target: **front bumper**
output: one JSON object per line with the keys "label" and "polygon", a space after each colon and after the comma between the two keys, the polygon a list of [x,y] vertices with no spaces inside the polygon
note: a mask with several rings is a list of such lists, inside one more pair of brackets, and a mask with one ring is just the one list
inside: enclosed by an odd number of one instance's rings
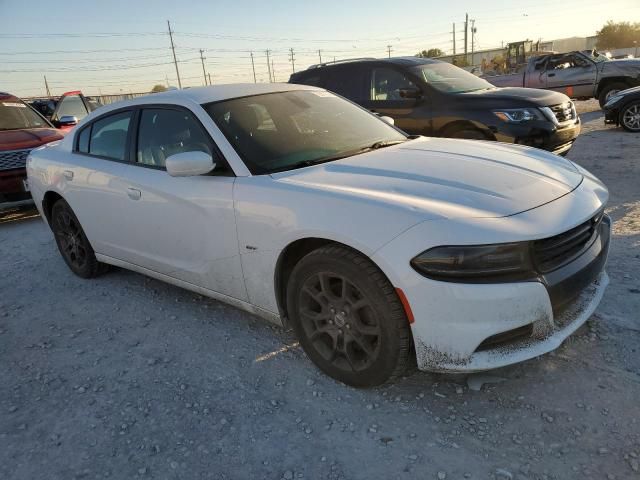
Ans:
{"label": "front bumper", "polygon": [[610,222],[602,220],[599,234],[587,249],[569,263],[529,281],[506,283],[459,283],[438,281],[424,277],[410,268],[398,267],[406,258],[406,251],[419,252],[428,237],[429,246],[449,244],[454,237],[457,244],[485,244],[548,238],[566,231],[590,219],[603,208],[607,198],[606,189],[586,175],[583,184],[573,192],[543,206],[510,217],[487,219],[457,220],[428,221],[414,227],[378,251],[372,257],[389,276],[393,284],[403,290],[415,318],[412,328],[418,366],[422,370],[448,372],[470,372],[501,367],[535,357],[555,349],[590,317],[599,303],[609,280],[604,270],[609,249]]}
{"label": "front bumper", "polygon": [[604,113],[605,117],[604,118],[605,124],[612,124],[619,125],[619,113],[618,102],[612,107],[604,108]]}
{"label": "front bumper", "polygon": [[26,187],[26,181],[27,177],[25,168],[19,168],[17,169],[6,170],[0,171],[0,200],[7,200],[11,201],[24,199],[29,197],[29,193]]}
{"label": "front bumper", "polygon": [[546,150],[559,155],[563,155],[567,153],[573,145],[581,130],[579,118],[576,122],[566,126],[557,126],[549,121],[536,121],[523,124],[505,124],[500,126],[494,133],[497,140],[503,142],[530,146]]}

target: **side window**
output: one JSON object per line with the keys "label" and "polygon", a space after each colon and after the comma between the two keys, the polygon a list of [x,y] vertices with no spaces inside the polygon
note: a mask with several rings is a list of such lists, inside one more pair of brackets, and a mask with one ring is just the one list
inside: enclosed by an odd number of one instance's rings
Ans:
{"label": "side window", "polygon": [[52,120],[57,121],[64,116],[75,116],[79,121],[88,115],[88,112],[81,97],[78,95],[72,95],[61,98],[57,112]]}
{"label": "side window", "polygon": [[340,68],[332,68],[328,69],[324,72],[325,78],[325,88],[344,97],[356,102],[367,99],[366,88],[365,69],[353,67],[344,67]]}
{"label": "side window", "polygon": [[89,153],[89,145],[91,130],[91,124],[80,131],[78,135],[77,144],[77,151],[83,153]]}
{"label": "side window", "polygon": [[132,112],[122,112],[101,119],[96,121],[92,124],[89,146],[89,154],[106,157],[111,159],[124,161],[126,157],[127,138]]}
{"label": "side window", "polygon": [[418,89],[416,85],[398,70],[387,68],[374,68],[372,72],[371,87],[371,95],[370,100],[377,101],[402,101],[406,100],[400,96],[400,89]]}
{"label": "side window", "polygon": [[167,157],[178,153],[196,151],[212,154],[211,142],[203,129],[191,113],[182,110],[166,109],[144,109],[141,114],[138,137],[136,159],[138,163],[153,166],[164,167]]}

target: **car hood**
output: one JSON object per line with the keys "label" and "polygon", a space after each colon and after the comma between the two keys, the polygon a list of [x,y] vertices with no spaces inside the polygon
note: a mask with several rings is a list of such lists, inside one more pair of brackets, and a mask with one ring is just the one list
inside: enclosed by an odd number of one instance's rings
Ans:
{"label": "car hood", "polygon": [[[477,102],[483,100],[492,105],[493,108],[505,106],[509,106],[514,109],[520,106],[548,106],[561,104],[569,101],[569,97],[559,92],[547,90],[531,88],[511,87],[496,88],[485,90],[480,90],[459,94],[462,100],[466,102],[470,100]],[[496,102],[508,102],[508,104],[502,105],[497,105]],[[520,105],[513,105],[516,101]]]}
{"label": "car hood", "polygon": [[4,151],[17,150],[37,147],[47,143],[62,139],[63,135],[58,130],[51,128],[35,128],[33,129],[9,130],[4,130],[0,131],[0,151]]}
{"label": "car hood", "polygon": [[493,218],[513,215],[550,202],[570,192],[580,184],[582,176],[571,162],[561,157],[529,147],[513,146],[491,142],[422,137],[405,143],[332,162],[271,175],[276,181],[294,186],[326,191],[373,202],[380,202],[415,212],[424,219],[445,218]]}
{"label": "car hood", "polygon": [[622,74],[629,75],[636,77],[640,72],[640,59],[621,59],[617,60],[611,60],[603,62],[602,73],[607,76],[612,76],[618,74]]}

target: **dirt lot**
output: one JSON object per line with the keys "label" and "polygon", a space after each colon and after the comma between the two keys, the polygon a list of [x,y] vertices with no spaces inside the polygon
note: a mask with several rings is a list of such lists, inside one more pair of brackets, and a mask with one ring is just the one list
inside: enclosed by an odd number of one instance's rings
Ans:
{"label": "dirt lot", "polygon": [[470,390],[465,377],[416,373],[392,385],[365,391],[350,389],[320,374],[296,345],[293,335],[228,306],[121,269],[89,282],[71,275],[57,252],[50,232],[31,210],[9,211],[0,217],[0,467],[1,479],[149,478],[164,479],[326,478],[331,479],[640,479],[640,141],[640,137],[605,125],[594,101],[581,104],[584,131],[569,156],[604,180],[611,192],[609,211],[616,223],[608,269],[612,282],[596,315],[554,354],[490,373],[505,381],[485,384],[481,391]]}

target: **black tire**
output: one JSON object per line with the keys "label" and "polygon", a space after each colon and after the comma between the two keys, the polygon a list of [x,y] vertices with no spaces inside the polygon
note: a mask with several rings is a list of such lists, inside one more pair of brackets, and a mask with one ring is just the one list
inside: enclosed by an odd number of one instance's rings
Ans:
{"label": "black tire", "polygon": [[61,198],[53,205],[51,215],[51,227],[59,250],[65,262],[72,271],[77,275],[86,279],[95,277],[103,273],[108,270],[108,265],[100,262],[95,258],[95,253],[88,240],[76,216],[66,201]]}
{"label": "black tire", "polygon": [[636,100],[631,102],[624,106],[620,109],[619,118],[619,124],[627,131],[636,133],[640,131],[640,100]]}
{"label": "black tire", "polygon": [[403,374],[410,364],[411,340],[410,326],[403,307],[392,285],[383,273],[366,257],[346,247],[332,245],[320,248],[308,254],[294,267],[287,286],[287,306],[290,321],[303,348],[309,357],[324,373],[341,382],[356,387],[373,387]]}
{"label": "black tire", "polygon": [[600,92],[598,98],[600,107],[603,108],[607,101],[609,97],[613,94],[625,89],[629,88],[628,85],[622,82],[612,82],[612,83],[605,85]]}
{"label": "black tire", "polygon": [[453,129],[446,131],[443,137],[449,138],[460,139],[485,140],[488,140],[488,137],[480,130],[475,128],[467,127],[462,127]]}

